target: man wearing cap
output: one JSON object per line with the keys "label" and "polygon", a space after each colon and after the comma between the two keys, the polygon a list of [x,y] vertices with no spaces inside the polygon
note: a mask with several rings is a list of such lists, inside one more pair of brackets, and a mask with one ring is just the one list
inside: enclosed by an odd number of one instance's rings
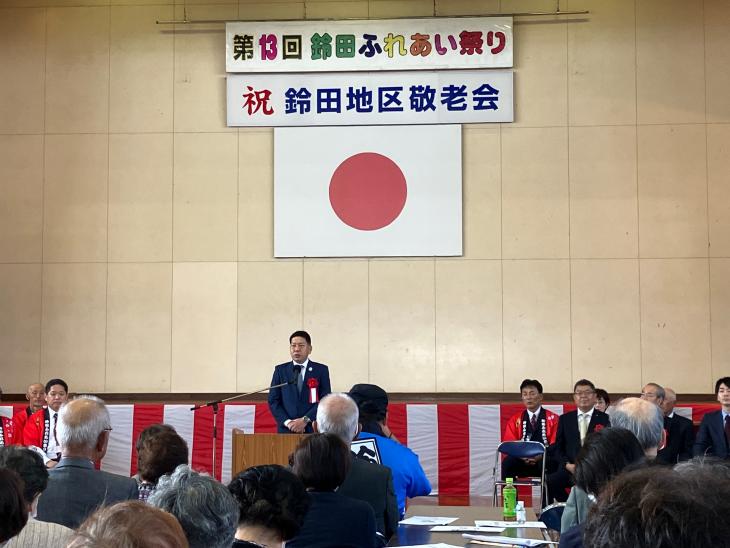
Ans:
{"label": "man wearing cap", "polygon": [[356,384],[348,393],[357,404],[359,411],[359,419],[362,429],[355,440],[371,440],[375,447],[375,457],[367,444],[360,445],[357,450],[359,456],[373,460],[391,469],[396,497],[401,519],[405,514],[406,497],[410,498],[431,494],[431,485],[419,461],[418,457],[413,451],[399,443],[386,424],[388,400],[388,394],[378,386],[370,384]]}
{"label": "man wearing cap", "polygon": [[25,396],[29,403],[28,407],[16,413],[13,417],[14,427],[16,434],[16,443],[23,444],[23,431],[28,418],[35,413],[42,409],[46,402],[45,399],[44,385],[39,383],[34,383],[29,385]]}

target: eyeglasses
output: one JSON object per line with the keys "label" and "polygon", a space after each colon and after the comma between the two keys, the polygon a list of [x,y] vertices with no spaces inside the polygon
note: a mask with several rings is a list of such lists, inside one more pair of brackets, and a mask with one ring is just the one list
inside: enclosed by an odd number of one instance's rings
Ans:
{"label": "eyeglasses", "polygon": [[114,429],[111,427],[106,427],[108,428],[104,428],[103,431],[110,432]]}
{"label": "eyeglasses", "polygon": [[589,396],[595,393],[595,391],[593,390],[578,390],[574,392],[575,395],[580,397],[581,396]]}

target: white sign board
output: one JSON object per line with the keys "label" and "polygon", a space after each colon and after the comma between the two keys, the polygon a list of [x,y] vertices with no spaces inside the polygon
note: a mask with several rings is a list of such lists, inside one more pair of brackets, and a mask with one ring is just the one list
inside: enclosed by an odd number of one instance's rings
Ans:
{"label": "white sign board", "polygon": [[438,18],[375,20],[231,22],[226,24],[226,72],[382,71],[387,70],[425,70],[479,68],[508,68],[513,66],[513,22],[511,17],[470,17],[466,18]]}
{"label": "white sign board", "polygon": [[509,71],[475,71],[418,71],[402,72],[303,74],[229,74],[227,82],[227,126],[273,126],[449,124],[504,122],[513,122],[513,73]]}

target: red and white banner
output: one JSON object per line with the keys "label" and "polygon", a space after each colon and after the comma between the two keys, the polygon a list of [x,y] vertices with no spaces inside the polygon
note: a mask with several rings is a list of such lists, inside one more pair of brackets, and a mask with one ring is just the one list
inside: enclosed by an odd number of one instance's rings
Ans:
{"label": "red and white banner", "polygon": [[[509,418],[524,408],[520,403],[487,405],[462,403],[426,404],[416,403],[395,403],[389,405],[389,427],[400,440],[418,454],[422,465],[433,486],[433,494],[460,495],[472,494],[490,496],[492,492],[492,474],[496,449]],[[211,473],[213,452],[213,416],[211,408],[191,412],[190,405],[130,404],[129,405],[108,405],[113,427],[106,456],[101,465],[102,469],[114,473],[130,476],[136,473],[136,452],[133,445],[142,430],[152,424],[163,422],[172,425],[187,442],[191,452],[191,465],[198,470]],[[215,476],[225,483],[231,479],[232,445],[232,429],[238,428],[248,433],[275,433],[276,425],[266,403],[221,405],[218,413],[217,467]],[[676,408],[677,413],[692,419],[697,425],[705,413],[719,409],[717,404],[692,404]],[[545,407],[557,413],[574,409],[574,405],[546,404]],[[11,415],[12,406],[0,407],[0,415]],[[20,411],[24,407],[16,404],[15,411]]]}
{"label": "red and white banner", "polygon": [[274,256],[279,257],[408,256],[457,256],[462,254],[461,126],[428,126],[280,128],[275,129]]}

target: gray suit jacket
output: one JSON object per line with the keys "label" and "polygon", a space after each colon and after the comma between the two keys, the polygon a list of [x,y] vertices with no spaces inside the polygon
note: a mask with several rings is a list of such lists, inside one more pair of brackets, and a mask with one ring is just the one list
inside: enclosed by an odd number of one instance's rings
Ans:
{"label": "gray suit jacket", "polygon": [[99,507],[126,500],[136,500],[138,496],[137,484],[133,479],[96,470],[90,460],[73,457],[63,457],[54,469],[49,470],[49,480],[47,488],[42,494],[38,502],[37,519],[60,524],[75,529],[92,513]]}

